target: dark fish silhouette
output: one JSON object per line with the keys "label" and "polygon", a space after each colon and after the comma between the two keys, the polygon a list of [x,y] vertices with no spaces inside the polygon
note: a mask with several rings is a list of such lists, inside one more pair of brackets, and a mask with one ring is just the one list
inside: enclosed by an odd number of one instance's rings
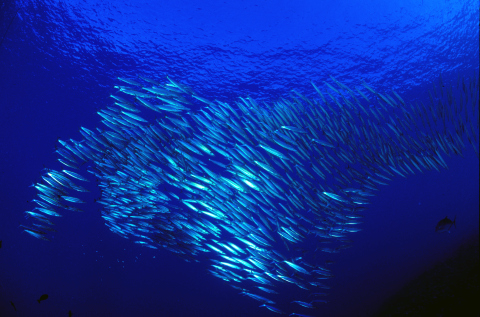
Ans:
{"label": "dark fish silhouette", "polygon": [[456,215],[453,221],[452,221],[446,217],[438,222],[437,226],[436,224],[435,232],[440,233],[449,231],[452,226],[452,225],[456,227],[455,223],[456,217]]}
{"label": "dark fish silhouette", "polygon": [[44,300],[48,299],[48,294],[42,294],[44,295],[40,295],[42,296],[37,300],[39,303]]}
{"label": "dark fish silhouette", "polygon": [[0,249],[2,246],[2,240],[0,240]]}
{"label": "dark fish silhouette", "polygon": [[15,311],[17,311],[15,306],[13,302],[12,301],[10,302]]}
{"label": "dark fish silhouette", "polygon": [[69,311],[68,315],[69,313],[69,317],[71,317],[73,315],[71,311]]}

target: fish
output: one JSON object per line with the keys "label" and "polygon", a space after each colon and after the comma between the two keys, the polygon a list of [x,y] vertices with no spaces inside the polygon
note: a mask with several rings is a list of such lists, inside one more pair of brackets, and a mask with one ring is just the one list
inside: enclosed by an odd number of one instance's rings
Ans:
{"label": "fish", "polygon": [[12,302],[14,301],[10,301],[11,306],[13,307],[14,311],[18,311],[17,310],[14,303]]}
{"label": "fish", "polygon": [[0,240],[0,250],[2,246],[2,240]]}
{"label": "fish", "polygon": [[275,307],[269,305],[263,304],[260,306],[258,307],[265,307],[270,310],[276,313],[282,314],[286,314],[286,313]]}
{"label": "fish", "polygon": [[70,317],[74,314],[70,311],[72,310],[69,310],[68,315]]}
{"label": "fish", "polygon": [[455,216],[453,221],[449,219],[448,220],[448,216],[438,222],[435,228],[435,231],[436,233],[449,232],[450,228],[454,225],[456,229],[456,223],[455,225],[456,217],[457,216]]}
{"label": "fish", "polygon": [[[353,237],[367,219],[363,214],[372,197],[378,195],[379,189],[398,178],[429,170],[440,171],[449,168],[443,156],[463,155],[466,151],[474,152],[478,159],[478,74],[473,75],[460,90],[442,78],[441,94],[427,94],[421,103],[413,103],[400,96],[400,91],[380,91],[362,81],[352,89],[335,78],[324,86],[317,86],[312,82],[314,97],[308,97],[295,90],[290,96],[269,103],[245,96],[228,102],[200,96],[192,88],[170,77],[164,83],[141,75],[136,79],[120,77],[111,104],[100,110],[101,124],[98,128],[80,128],[81,140],[57,141],[58,168],[45,169],[33,187],[36,196],[24,217],[32,224],[22,225],[23,231],[46,242],[56,230],[50,218],[61,216],[67,211],[82,211],[71,204],[87,203],[92,187],[84,188],[78,182],[99,187],[101,195],[94,200],[101,208],[100,215],[111,232],[142,247],[167,250],[188,262],[200,261],[202,254],[208,253],[209,274],[226,282],[245,296],[261,303],[263,307],[280,314],[287,314],[274,306],[317,309],[328,301],[320,299],[287,301],[277,285],[286,284],[300,288],[316,298],[334,291],[327,281],[335,277],[335,261],[329,257],[353,246]],[[436,231],[447,230],[456,223],[446,218],[437,225]],[[255,294],[257,290],[271,298]],[[290,311],[292,316],[305,316]]]}
{"label": "fish", "polygon": [[292,301],[292,303],[296,303],[299,304],[299,305],[307,308],[316,309],[316,307],[310,303],[305,302],[301,301]]}
{"label": "fish", "polygon": [[309,275],[310,275],[310,272],[309,272],[305,269],[298,265],[287,261],[282,261],[287,264],[295,270],[302,273]]}
{"label": "fish", "polygon": [[38,300],[37,300],[40,305],[40,302],[45,300],[48,299],[48,294],[43,294],[43,296],[42,294]]}

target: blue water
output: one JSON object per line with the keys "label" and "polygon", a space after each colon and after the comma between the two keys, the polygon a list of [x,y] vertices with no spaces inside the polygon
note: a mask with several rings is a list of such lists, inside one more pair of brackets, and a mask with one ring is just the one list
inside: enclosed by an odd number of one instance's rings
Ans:
{"label": "blue water", "polygon": [[[207,274],[208,260],[190,264],[166,251],[143,248],[110,232],[100,216],[100,205],[89,201],[84,213],[67,213],[57,222],[54,240],[46,242],[28,236],[17,226],[25,221],[23,212],[33,208],[29,202],[36,193],[28,186],[37,180],[44,166],[58,168],[54,152],[57,140],[80,139],[79,126],[94,129],[100,121],[97,111],[110,103],[117,76],[132,78],[139,74],[163,80],[167,75],[191,87],[203,97],[231,102],[239,96],[250,96],[260,101],[271,101],[287,96],[292,89],[315,98],[311,80],[321,85],[331,75],[344,84],[355,88],[363,80],[379,91],[394,89],[406,100],[428,100],[428,90],[441,72],[444,82],[456,85],[458,76],[470,77],[479,71],[479,1],[350,1],[238,1],[176,2],[167,5],[157,1],[36,1],[0,2],[0,39],[5,35],[0,52],[0,238],[3,242],[0,252],[0,316],[68,316],[68,311],[78,316],[275,316],[219,279]],[[420,173],[406,179],[399,177],[373,197],[360,232],[352,234],[354,247],[335,255],[330,303],[308,314],[322,316],[370,316],[403,286],[437,261],[447,257],[470,236],[479,232],[479,164],[474,152],[470,147],[463,156],[444,157],[450,169]],[[445,216],[456,217],[456,227],[448,234],[434,234],[435,224]],[[36,300],[46,292],[50,298],[39,305]],[[100,193],[92,184],[93,197]],[[10,301],[15,303],[18,312],[13,311]]]}

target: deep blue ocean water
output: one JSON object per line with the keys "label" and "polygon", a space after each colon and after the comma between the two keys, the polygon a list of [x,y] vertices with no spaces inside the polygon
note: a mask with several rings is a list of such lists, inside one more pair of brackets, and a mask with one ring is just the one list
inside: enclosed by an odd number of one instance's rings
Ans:
{"label": "deep blue ocean water", "polygon": [[[287,96],[292,89],[311,97],[316,97],[310,81],[321,83],[331,75],[344,84],[354,87],[363,80],[379,91],[394,89],[406,100],[428,100],[428,91],[441,72],[444,82],[456,84],[458,76],[470,77],[479,72],[479,1],[298,1],[178,1],[170,3],[155,1],[0,1],[0,8],[0,93],[0,284],[0,316],[68,316],[68,310],[77,316],[275,316],[253,300],[207,273],[208,261],[189,263],[167,251],[143,248],[108,231],[93,198],[100,193],[92,184],[89,188],[93,191],[84,213],[66,213],[57,223],[54,238],[50,243],[35,239],[22,232],[18,225],[25,222],[23,211],[30,210],[35,191],[27,186],[38,180],[43,167],[58,168],[54,152],[57,140],[80,139],[79,127],[83,126],[92,129],[100,125],[99,109],[110,104],[118,76],[133,78],[139,74],[164,81],[166,74],[191,87],[203,97],[231,102],[239,96],[250,96],[261,101],[271,101]],[[370,316],[392,295],[423,271],[451,254],[464,241],[479,232],[479,161],[473,150],[468,147],[463,156],[445,157],[449,170],[429,171],[405,178],[397,177],[372,199],[359,232],[351,235],[355,246],[335,255],[330,303],[308,314],[317,316]],[[435,234],[435,224],[445,216],[457,218],[451,233]],[[50,296],[39,305],[36,300],[45,292]],[[286,294],[286,301],[296,294]],[[15,302],[16,313],[9,301]]]}

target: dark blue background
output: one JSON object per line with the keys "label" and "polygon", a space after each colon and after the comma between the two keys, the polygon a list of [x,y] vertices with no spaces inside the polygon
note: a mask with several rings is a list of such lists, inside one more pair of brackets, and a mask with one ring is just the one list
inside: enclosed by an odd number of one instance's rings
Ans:
{"label": "dark blue background", "polygon": [[[103,225],[98,206],[92,202],[98,191],[92,193],[84,213],[69,213],[55,223],[58,231],[50,243],[31,238],[18,227],[24,221],[23,212],[33,208],[28,202],[36,193],[28,186],[38,178],[43,167],[59,168],[54,151],[57,139],[80,139],[79,127],[95,128],[101,119],[95,112],[112,102],[110,98],[117,76],[132,77],[140,73],[163,81],[167,74],[206,97],[230,102],[239,96],[249,95],[260,100],[275,100],[293,89],[314,97],[310,79],[320,84],[331,75],[351,87],[358,86],[362,79],[380,91],[393,88],[406,100],[428,100],[428,90],[441,72],[445,82],[456,84],[457,75],[468,77],[479,71],[479,1],[321,1],[183,1],[167,4],[145,1],[37,1],[1,2],[0,38],[15,17],[0,47],[0,240],[4,241],[0,254],[0,316],[68,316],[69,309],[76,316],[261,316],[275,314],[258,308],[259,303],[242,295],[219,279],[207,274],[207,261],[188,263],[168,252],[143,248],[113,234]],[[433,263],[446,257],[479,228],[479,178],[478,159],[470,148],[463,157],[444,157],[450,170],[420,173],[407,179],[397,178],[373,198],[360,233],[351,234],[355,246],[336,255],[330,303],[315,313],[322,316],[369,316],[390,296]],[[457,227],[449,234],[436,235],[433,228],[440,219],[457,215]],[[47,292],[50,298],[39,305],[35,300]],[[14,301],[18,311],[15,315],[9,301]]]}

